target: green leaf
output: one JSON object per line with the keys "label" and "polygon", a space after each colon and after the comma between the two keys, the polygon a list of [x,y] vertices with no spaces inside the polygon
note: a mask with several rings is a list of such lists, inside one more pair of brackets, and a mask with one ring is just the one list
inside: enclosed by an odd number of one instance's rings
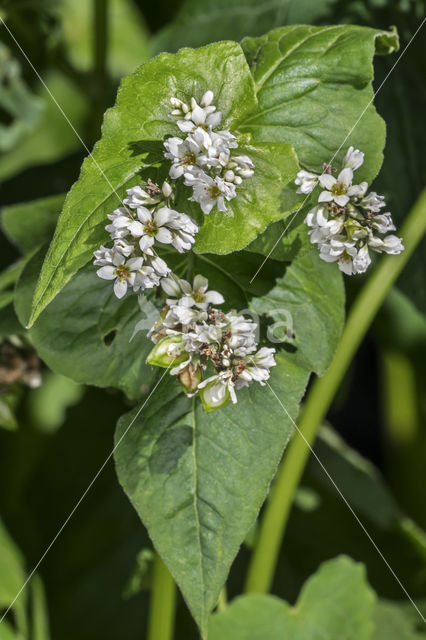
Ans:
{"label": "green leaf", "polygon": [[264,230],[270,222],[284,218],[297,208],[300,199],[296,192],[293,182],[299,167],[295,153],[289,145],[269,143],[254,145],[244,145],[238,148],[240,153],[248,155],[254,162],[255,172],[252,178],[245,181],[236,198],[227,203],[228,212],[224,214],[215,209],[207,216],[200,217],[198,204],[188,207],[187,199],[188,193],[185,189],[185,201],[182,206],[203,222],[196,238],[195,249],[199,253],[208,252],[224,254],[244,248]]}
{"label": "green leaf", "polygon": [[252,70],[259,106],[257,111],[248,117],[240,127],[241,131],[251,134],[253,142],[262,141],[284,142],[293,145],[302,166],[321,171],[323,161],[328,163],[339,149],[334,165],[341,160],[347,148],[352,144],[365,152],[365,163],[357,172],[357,179],[371,181],[380,168],[385,140],[385,125],[372,104],[373,94],[372,82],[373,76],[372,60],[374,53],[390,53],[398,48],[398,40],[395,33],[354,26],[334,26],[328,27],[293,26],[277,29],[260,38],[244,38],[242,45]]}
{"label": "green leaf", "polygon": [[0,426],[6,429],[11,430],[15,430],[19,427],[15,416],[13,411],[15,402],[13,394],[0,396]]}
{"label": "green leaf", "polygon": [[224,39],[240,40],[244,37],[260,35],[280,25],[312,22],[318,19],[325,19],[330,13],[330,9],[335,0],[273,0],[263,3],[256,0],[186,0],[180,8],[176,18],[154,37],[152,47],[154,53],[165,51],[173,52],[184,46],[198,47],[216,41]]}
{"label": "green leaf", "polygon": [[[21,588],[25,580],[25,575],[23,569],[23,560],[21,555],[0,519],[0,609],[10,606]],[[17,608],[21,606],[16,600]],[[21,604],[25,601],[21,599]]]}
{"label": "green leaf", "polygon": [[[311,456],[301,482],[304,493],[309,493],[311,498],[309,505],[298,497],[293,508],[286,533],[286,542],[281,551],[274,583],[275,592],[291,601],[296,597],[298,587],[321,562],[338,553],[344,553],[366,565],[370,583],[380,597],[390,599],[404,599],[404,593],[380,555],[330,481],[317,459]],[[331,429],[323,427],[315,446],[316,454],[408,592],[416,600],[426,597],[426,534],[399,508],[379,471],[367,460],[351,448]],[[338,522],[338,527],[329,525]]]}
{"label": "green leaf", "polygon": [[[261,296],[269,291],[277,278],[283,274],[284,268],[281,262],[271,259],[267,262],[260,271],[258,276],[251,282],[252,275],[258,270],[264,260],[263,256],[245,251],[240,251],[220,257],[220,261],[214,254],[194,254],[193,259],[193,268],[194,274],[203,274],[209,281],[209,288],[220,291],[225,299],[225,303],[219,306],[225,311],[236,309],[240,310],[248,308],[250,299],[254,296]],[[167,253],[166,260],[176,274],[183,278],[187,278],[187,259]]]}
{"label": "green leaf", "polygon": [[[423,627],[421,619],[417,612],[413,608],[414,616],[412,621],[403,611],[402,607],[394,602],[388,601],[379,601],[376,605],[374,613],[374,632],[372,636],[372,640],[421,640],[426,638],[426,632],[420,630],[420,624]],[[419,631],[415,628],[419,626]]]}
{"label": "green leaf", "polygon": [[240,46],[235,43],[222,42],[196,50],[185,49],[174,55],[163,54],[141,66],[137,71],[123,80],[118,93],[116,106],[105,113],[101,139],[95,146],[92,156],[84,161],[79,179],[68,195],[35,292],[30,323],[31,325],[43,309],[57,294],[76,271],[86,264],[96,246],[108,239],[104,228],[107,214],[119,205],[125,194],[125,189],[137,183],[141,168],[162,158],[161,143],[155,145],[156,153],[152,154],[152,140],[161,141],[164,136],[178,134],[179,128],[169,117],[171,96],[175,95],[188,101],[192,95],[198,95],[210,88],[215,94],[216,106],[224,113],[223,126],[233,129],[256,107],[252,79]]}
{"label": "green leaf", "polygon": [[[200,402],[182,395],[174,379],[166,372],[161,384],[147,403],[143,403],[118,422],[115,455],[119,480],[146,526],[156,548],[166,563],[179,586],[198,625],[205,633],[209,614],[216,603],[232,562],[267,493],[270,482],[292,430],[292,423],[268,389],[256,384],[239,392],[239,402],[212,414],[203,412]],[[294,420],[308,377],[308,372],[295,365],[285,353],[279,353],[271,378],[271,385]]]}
{"label": "green leaf", "polygon": [[0,640],[17,640],[17,637],[11,626],[10,626],[8,622],[4,621],[3,621],[0,627]]}
{"label": "green leaf", "polygon": [[2,229],[9,239],[24,253],[30,252],[46,242],[51,238],[57,222],[58,217],[63,205],[65,198],[65,194],[59,194],[29,202],[7,206],[2,208],[1,215],[1,225]]}
{"label": "green leaf", "polygon": [[40,117],[43,106],[43,101],[30,92],[21,76],[21,68],[19,62],[13,58],[10,50],[0,41],[0,108],[1,112],[0,129],[0,151],[4,152],[12,147],[35,127]]}
{"label": "green leaf", "polygon": [[282,640],[286,638],[293,640],[369,640],[373,629],[372,616],[375,597],[366,580],[365,568],[344,555],[323,564],[304,586],[295,606],[291,607],[288,603],[270,595],[248,595],[237,598],[222,612],[211,617],[209,640]]}
{"label": "green leaf", "polygon": [[[108,69],[114,77],[120,78],[133,71],[143,62],[148,59],[148,31],[143,22],[141,14],[130,0],[110,0],[108,8]],[[93,63],[92,18],[92,5],[87,2],[75,2],[71,0],[65,0],[58,6],[66,49],[71,60],[79,69],[90,71]]]}
{"label": "green leaf", "polygon": [[37,574],[33,576],[30,584],[32,600],[32,609],[33,613],[32,620],[32,640],[49,640],[50,636],[47,604],[45,591],[40,577]]}
{"label": "green leaf", "polygon": [[[148,388],[153,378],[153,369],[144,363],[153,344],[146,338],[147,329],[140,331],[132,338],[137,323],[142,317],[137,295],[129,296],[121,301],[116,298],[110,283],[99,278],[93,265],[89,264],[72,279],[43,313],[31,329],[30,334],[38,354],[52,370],[78,382],[104,387],[113,386],[123,390],[129,397],[137,398]],[[30,310],[32,294],[44,255],[43,248],[29,262],[20,279],[16,290],[15,307],[20,320],[25,326]]]}
{"label": "green leaf", "polygon": [[[246,247],[246,250],[263,255],[268,258],[262,270],[266,267],[270,259],[273,259],[290,262],[297,256],[303,255],[312,249],[307,227],[304,223],[305,213],[301,211],[291,216],[289,220],[284,220],[275,222],[269,225],[265,231]],[[262,274],[259,270],[259,274],[256,278]]]}
{"label": "green leaf", "polygon": [[276,338],[282,337],[285,330],[292,332],[291,346],[297,349],[299,361],[303,361],[307,370],[312,370],[321,375],[326,371],[333,357],[344,321],[344,289],[342,275],[334,264],[327,263],[321,260],[317,251],[314,247],[310,252],[295,259],[287,268],[285,274],[268,293],[251,301],[251,308],[258,313],[266,315],[282,326],[275,330]]}
{"label": "green leaf", "polygon": [[[45,107],[38,122],[37,126],[9,150],[0,157],[0,178],[4,180],[27,168],[54,161],[61,158],[66,154],[81,148],[81,143],[73,130],[53,100],[47,95],[44,87],[40,84],[38,91],[39,95],[45,102]],[[48,70],[43,78],[53,95],[59,97],[61,105],[65,108],[67,116],[78,132],[82,131],[89,108],[86,96],[74,86],[74,81],[55,70]]]}

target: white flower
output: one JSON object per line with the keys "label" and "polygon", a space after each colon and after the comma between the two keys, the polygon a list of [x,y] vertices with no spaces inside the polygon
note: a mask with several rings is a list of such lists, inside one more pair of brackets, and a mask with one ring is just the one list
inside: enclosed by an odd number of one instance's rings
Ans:
{"label": "white flower", "polygon": [[364,273],[367,269],[371,262],[371,259],[369,255],[368,249],[368,245],[363,245],[358,251],[357,255],[354,257],[352,262],[353,266],[353,273]]}
{"label": "white flower", "polygon": [[168,207],[162,207],[154,211],[148,209],[144,207],[138,207],[136,211],[138,220],[132,222],[128,227],[128,229],[134,237],[140,237],[139,244],[142,253],[153,246],[155,241],[165,244],[171,244],[181,252],[190,248],[192,243],[195,241],[193,237],[198,230],[198,226],[185,214],[179,213]]}
{"label": "white flower", "polygon": [[128,197],[123,200],[123,203],[132,209],[135,209],[141,206],[145,206],[149,205],[156,204],[160,202],[161,198],[160,194],[156,196],[152,196],[139,186],[135,186],[127,190]]}
{"label": "white flower", "polygon": [[254,173],[254,164],[252,160],[246,155],[241,155],[239,156],[233,156],[232,161],[232,165],[235,164],[236,166],[234,170],[238,173],[240,177],[245,179],[251,177]]}
{"label": "white flower", "polygon": [[340,234],[344,226],[344,216],[338,216],[329,218],[328,212],[324,206],[318,205],[309,211],[305,219],[305,223],[312,228],[308,233],[309,233],[312,243],[322,243],[332,236]]}
{"label": "white flower", "polygon": [[144,254],[144,260],[146,265],[151,267],[159,277],[163,278],[168,275],[171,271],[166,262],[152,251],[152,249],[147,249]]}
{"label": "white flower", "polygon": [[113,248],[107,248],[102,245],[99,249],[94,252],[95,259],[94,261],[94,265],[104,266],[113,263],[115,258],[129,257],[133,254],[134,250],[133,245],[128,244],[125,240],[119,239],[120,240],[115,240]]}
{"label": "white flower", "polygon": [[221,122],[222,116],[221,112],[217,112],[215,107],[211,103],[214,97],[213,92],[209,91],[203,95],[201,102],[202,106],[198,105],[194,98],[191,98],[191,109],[185,115],[185,120],[177,120],[177,124],[181,131],[186,133],[190,133],[198,127],[202,127],[208,129],[213,129],[219,126]]}
{"label": "white flower", "polygon": [[103,266],[112,263],[112,250],[101,245],[99,249],[94,252],[95,260],[93,261],[94,265],[98,265]]}
{"label": "white flower", "polygon": [[216,304],[222,304],[224,300],[223,296],[218,291],[208,291],[208,280],[204,277],[200,275],[196,275],[192,285],[185,280],[176,278],[164,278],[161,283],[162,288],[168,294],[174,297],[167,299],[167,304],[172,305],[180,305],[188,308],[195,306],[206,311],[209,305]]}
{"label": "white flower", "polygon": [[374,216],[371,222],[371,226],[378,231],[383,234],[396,230],[396,228],[394,225],[390,212]]}
{"label": "white flower", "polygon": [[97,275],[103,279],[110,280],[115,280],[114,287],[114,293],[118,298],[122,298],[127,292],[128,285],[132,286],[134,285],[137,273],[141,268],[143,264],[143,258],[131,258],[126,262],[124,258],[118,254],[113,258],[113,264],[104,266],[97,270]]}
{"label": "white flower", "polygon": [[246,357],[245,361],[246,365],[244,369],[239,374],[236,384],[237,389],[247,385],[253,381],[257,381],[263,386],[265,382],[270,376],[270,368],[276,365],[274,357],[275,349],[272,348],[262,347],[256,354]]}
{"label": "white flower", "polygon": [[204,409],[207,411],[212,411],[216,409],[224,407],[231,399],[233,404],[237,403],[237,398],[235,390],[235,384],[232,379],[233,376],[232,371],[225,371],[213,376],[212,376],[201,382],[198,386]]}
{"label": "white flower", "polygon": [[342,235],[341,237],[333,238],[327,244],[323,244],[320,249],[320,257],[327,262],[338,262],[339,269],[348,275],[352,275],[353,271],[353,258],[357,255],[357,250],[355,246],[355,242],[347,241]]}
{"label": "white flower", "polygon": [[296,192],[297,193],[307,194],[311,193],[318,183],[319,176],[313,173],[309,172],[305,170],[300,170],[297,174],[295,181],[295,184],[299,186]]}
{"label": "white flower", "polygon": [[325,173],[319,176],[319,183],[326,189],[319,194],[318,202],[329,202],[334,201],[338,206],[343,207],[349,202],[350,197],[354,196],[363,195],[367,186],[367,183],[362,183],[359,185],[352,185],[353,175],[353,171],[349,168],[344,168],[339,174],[337,179],[330,174]]}
{"label": "white flower", "polygon": [[227,210],[225,200],[229,201],[236,196],[235,185],[226,181],[219,177],[212,178],[201,170],[195,173],[185,173],[185,185],[193,187],[193,196],[189,199],[199,203],[204,214],[209,214],[213,207],[217,206],[218,210],[223,212]]}
{"label": "white flower", "polygon": [[235,355],[241,357],[245,356],[253,352],[256,348],[256,342],[257,324],[250,320],[247,320],[244,316],[235,314],[235,312],[231,311],[225,315],[231,334],[227,342]]}
{"label": "white flower", "polygon": [[364,161],[364,153],[357,149],[352,146],[350,146],[345,156],[342,164],[343,168],[349,168],[355,170],[359,168],[363,163]]}
{"label": "white flower", "polygon": [[212,143],[209,135],[201,129],[197,129],[193,135],[189,135],[185,140],[177,137],[168,138],[164,143],[166,150],[165,157],[173,162],[169,172],[171,178],[176,179],[183,175],[185,171],[190,171],[197,163],[201,154],[207,152]]}
{"label": "white flower", "polygon": [[386,203],[384,201],[384,196],[379,195],[375,192],[371,192],[361,200],[360,205],[362,208],[378,213],[382,207],[386,206]]}
{"label": "white flower", "polygon": [[383,240],[379,238],[375,237],[371,237],[368,243],[371,248],[378,252],[383,252],[395,255],[401,253],[404,249],[404,247],[401,239],[394,235],[387,235]]}
{"label": "white flower", "polygon": [[107,216],[112,222],[104,228],[110,233],[112,239],[120,239],[125,237],[129,233],[128,226],[133,222],[133,218],[130,215],[128,210],[123,207],[120,207]]}

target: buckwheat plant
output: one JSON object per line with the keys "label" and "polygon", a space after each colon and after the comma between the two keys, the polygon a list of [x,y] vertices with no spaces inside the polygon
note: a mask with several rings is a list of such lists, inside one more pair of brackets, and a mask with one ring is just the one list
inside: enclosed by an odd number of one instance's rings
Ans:
{"label": "buckwheat plant", "polygon": [[[235,404],[237,400],[236,391],[256,381],[262,385],[269,377],[269,369],[276,364],[274,358],[275,349],[264,347],[257,351],[257,324],[234,311],[224,313],[211,305],[224,303],[224,297],[217,291],[208,291],[208,280],[199,274],[195,277],[192,284],[173,275],[161,281],[162,290],[169,296],[158,320],[148,334],[155,346],[147,358],[148,363],[163,367],[175,366],[169,372],[177,376],[185,392],[189,395],[195,395],[198,391],[205,411],[212,411],[224,407],[231,401]],[[205,372],[209,377],[203,379]]]}
{"label": "buckwheat plant", "polygon": [[295,182],[298,186],[297,193],[308,194],[319,186],[322,190],[318,197],[318,204],[306,215],[305,222],[311,229],[309,233],[312,243],[317,244],[320,250],[320,257],[327,262],[338,262],[339,269],[348,275],[365,272],[371,262],[369,249],[380,253],[399,254],[405,249],[400,238],[388,232],[396,230],[389,212],[379,213],[386,205],[384,197],[372,191],[367,194],[368,183],[353,184],[354,172],[364,163],[364,153],[351,146],[344,157],[342,168],[336,179],[332,174],[334,170],[327,164],[323,164],[323,173],[319,175],[303,170],[298,172]]}
{"label": "buckwheat plant", "polygon": [[[158,319],[147,334],[155,344],[146,363],[170,369],[170,374],[175,375],[188,395],[199,394],[205,411],[212,411],[237,402],[236,391],[256,380],[262,385],[269,377],[269,369],[275,365],[274,349],[264,347],[256,352],[258,324],[233,311],[226,314],[211,305],[225,302],[220,292],[208,291],[208,280],[201,275],[195,277],[193,284],[177,277],[156,251],[156,246],[171,245],[180,253],[190,250],[199,227],[192,218],[171,208],[174,197],[172,186],[165,181],[161,188],[149,179],[145,185],[128,189],[123,205],[107,216],[111,222],[105,227],[114,243],[110,249],[102,246],[94,254],[98,277],[114,281],[114,293],[119,298],[125,297],[129,287],[135,292],[160,286],[169,297]],[[168,175],[174,179],[184,178],[185,185],[193,187],[193,194],[189,199],[198,203],[203,213],[208,215],[215,205],[219,211],[226,211],[225,201],[237,197],[236,188],[253,175],[255,165],[247,155],[231,156],[231,150],[239,147],[236,138],[227,130],[214,131],[221,123],[222,115],[212,103],[214,96],[212,91],[206,91],[199,104],[192,97],[190,107],[177,98],[171,97],[173,109],[170,116],[175,119],[180,130],[188,134],[185,139],[173,137],[166,140],[164,157],[172,162]]]}

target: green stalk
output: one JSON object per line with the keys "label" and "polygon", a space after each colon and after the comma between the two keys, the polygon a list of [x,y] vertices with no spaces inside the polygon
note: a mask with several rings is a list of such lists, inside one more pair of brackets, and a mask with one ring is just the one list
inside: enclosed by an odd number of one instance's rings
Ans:
{"label": "green stalk", "polygon": [[[401,272],[426,231],[426,189],[424,189],[408,216],[401,230],[406,251],[397,256],[384,256],[362,289],[351,308],[339,345],[332,363],[324,377],[315,380],[299,418],[298,427],[312,448],[319,427],[325,417],[345,373],[349,366],[354,355],[371,324],[387,293]],[[276,479],[269,496],[261,522],[258,540],[253,553],[247,577],[245,591],[262,593],[270,591],[278,557],[295,492],[306,464],[310,450],[303,438],[295,434],[280,465]]]}
{"label": "green stalk", "polygon": [[100,85],[105,81],[107,73],[107,56],[108,34],[108,4],[107,0],[94,0],[93,9],[93,30],[94,34],[93,45],[93,68],[97,81]]}
{"label": "green stalk", "polygon": [[152,585],[149,616],[147,640],[172,640],[174,631],[174,619],[176,603],[176,589],[174,581],[170,573],[158,554],[155,554],[153,569],[153,581]]}

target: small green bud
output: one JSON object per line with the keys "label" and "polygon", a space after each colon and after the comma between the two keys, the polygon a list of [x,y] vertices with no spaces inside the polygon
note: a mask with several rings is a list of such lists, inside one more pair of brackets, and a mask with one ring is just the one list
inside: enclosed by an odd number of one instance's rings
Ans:
{"label": "small green bud", "polygon": [[160,367],[167,368],[171,365],[175,366],[183,362],[189,358],[189,354],[185,351],[183,339],[181,335],[170,335],[159,340],[149,354],[146,360],[146,363]]}

